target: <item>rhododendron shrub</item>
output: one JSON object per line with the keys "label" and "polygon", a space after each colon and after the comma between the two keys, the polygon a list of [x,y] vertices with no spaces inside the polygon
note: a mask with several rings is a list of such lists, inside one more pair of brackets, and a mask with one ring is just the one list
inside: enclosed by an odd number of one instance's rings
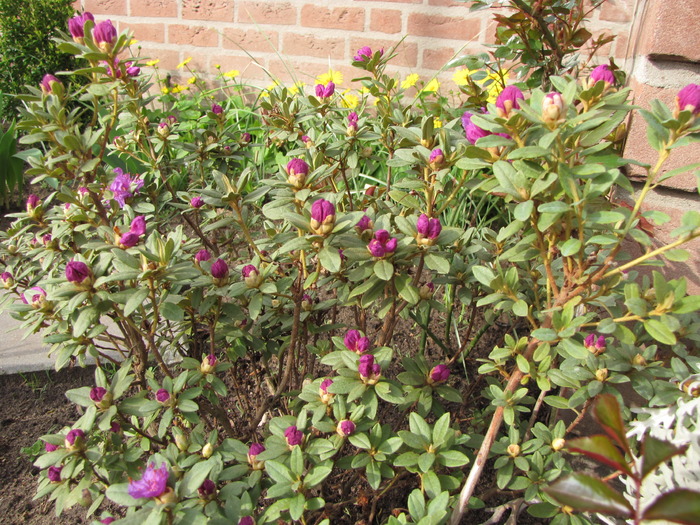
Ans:
{"label": "rhododendron shrub", "polygon": [[[350,109],[331,81],[305,92],[274,86],[238,119],[228,100],[184,96],[171,114],[153,109],[145,70],[126,72],[129,34],[117,34],[110,22],[83,15],[62,48],[84,60],[85,89],[66,83],[30,88],[20,124],[29,147],[27,175],[56,189],[41,198],[34,194],[2,239],[4,305],[32,331],[42,331],[59,368],[92,357],[97,363],[94,383],[66,394],[84,413],[71,427],[42,436],[46,452],[39,457],[39,495],[52,497],[58,510],[79,503],[101,520],[105,499],[117,504],[123,523],[273,523],[277,522],[328,523],[342,519],[345,506],[360,518],[390,523],[458,523],[465,510],[485,505],[473,491],[487,457],[494,456],[495,488],[518,497],[534,516],[581,524],[542,487],[569,469],[564,444],[579,420],[567,428],[555,411],[585,411],[599,393],[618,393],[617,384],[627,382],[649,403],[664,404],[692,394],[669,387],[669,379],[698,371],[688,347],[700,302],[685,293],[685,280],[636,281],[635,267],[656,257],[683,258],[677,246],[700,235],[700,217],[689,213],[669,246],[652,249],[649,235],[639,228],[642,198],[666,176],[659,169],[674,147],[694,140],[699,129],[693,89],[681,93],[676,111],[657,104],[645,114],[660,161],[652,167],[639,199],[628,207],[614,203],[612,192],[630,188],[616,144],[610,139],[631,110],[627,90],[601,79],[551,77],[555,91],[514,86],[483,110],[464,99],[449,110],[453,118],[440,128],[386,70],[394,52],[361,47],[353,60],[365,89],[359,106]],[[487,229],[472,215],[448,221],[449,210],[470,194],[488,196],[503,211]],[[497,345],[466,359],[486,332]],[[651,248],[623,259],[624,239]],[[381,504],[386,493],[405,502],[395,514]],[[657,358],[661,349],[674,356],[670,369]],[[141,68],[140,58],[129,56],[130,68]],[[413,330],[422,337],[395,338]]]}

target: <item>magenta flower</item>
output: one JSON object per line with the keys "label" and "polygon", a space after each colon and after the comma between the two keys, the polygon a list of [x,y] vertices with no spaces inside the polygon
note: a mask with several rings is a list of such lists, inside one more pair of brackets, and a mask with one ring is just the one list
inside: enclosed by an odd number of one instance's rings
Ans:
{"label": "magenta flower", "polygon": [[161,388],[156,391],[155,396],[155,400],[163,404],[167,402],[170,398],[170,394],[166,389],[162,388]]}
{"label": "magenta flower", "polygon": [[500,118],[509,118],[513,109],[521,109],[518,100],[524,99],[524,96],[521,90],[515,86],[506,86],[498,96],[496,101],[497,113]]}
{"label": "magenta flower", "polygon": [[589,77],[592,83],[594,84],[602,80],[607,86],[611,85],[615,83],[615,78],[613,73],[610,69],[609,65],[603,64],[593,69]]}
{"label": "magenta flower", "polygon": [[116,521],[116,518],[112,517],[108,517],[103,519],[99,522],[102,524],[108,525]]}
{"label": "magenta flower", "polygon": [[262,470],[264,467],[264,461],[257,461],[257,455],[263,452],[265,448],[262,444],[258,443],[252,443],[250,447],[247,455],[249,463],[252,469],[257,470]]}
{"label": "magenta flower", "polygon": [[114,171],[117,175],[111,184],[109,188],[113,195],[114,200],[118,202],[122,209],[126,203],[126,199],[133,197],[144,185],[144,181],[137,176],[132,177],[128,174],[125,174],[121,168],[115,168]]}
{"label": "magenta flower", "polygon": [[146,230],[146,224],[144,216],[136,216],[133,220],[130,226],[130,231],[135,234],[140,236],[145,234]]}
{"label": "magenta flower", "polygon": [[472,123],[471,120],[473,114],[469,112],[465,112],[462,117],[462,124],[465,131],[466,138],[471,144],[475,144],[478,139],[491,135],[491,132],[483,129]]}
{"label": "magenta flower", "polygon": [[81,284],[90,279],[92,275],[92,272],[86,263],[79,261],[72,260],[67,263],[65,270],[66,279],[70,282],[77,284]]}
{"label": "magenta flower", "polygon": [[292,158],[287,164],[286,169],[288,176],[287,180],[295,189],[299,189],[303,188],[309,171],[309,166],[303,159],[297,158]]}
{"label": "magenta flower", "polygon": [[117,32],[110,19],[105,21],[97,23],[93,28],[92,31],[93,40],[102,51],[108,54],[112,49],[117,37]]}
{"label": "magenta flower", "polygon": [[241,134],[240,143],[244,145],[250,143],[252,139],[252,135],[247,132],[245,132]]}
{"label": "magenta flower", "polygon": [[46,442],[45,443],[44,447],[46,452],[52,452],[58,449],[59,447],[56,445]]}
{"label": "magenta flower", "polygon": [[211,273],[213,278],[216,279],[222,280],[227,278],[229,273],[229,269],[227,263],[222,259],[217,259],[211,266]]}
{"label": "magenta flower", "polygon": [[428,218],[426,214],[421,214],[417,221],[417,235],[416,239],[418,244],[421,245],[429,246],[434,244],[441,231],[442,227],[438,218]]}
{"label": "magenta flower", "polygon": [[205,249],[200,249],[195,255],[195,263],[199,264],[201,262],[210,260],[211,256],[211,254]]}
{"label": "magenta flower", "polygon": [[677,107],[679,111],[691,111],[695,117],[700,114],[700,84],[689,84],[680,90],[676,98]]}
{"label": "magenta flower", "polygon": [[357,113],[353,111],[349,114],[347,118],[348,122],[348,127],[353,127],[356,131],[358,127],[358,117]]}
{"label": "magenta flower", "polygon": [[330,97],[334,94],[335,90],[335,85],[333,82],[329,82],[325,85],[321,84],[317,84],[315,87],[315,92],[317,97],[324,99],[326,99]]}
{"label": "magenta flower", "polygon": [[360,332],[354,329],[350,329],[346,334],[344,338],[344,344],[347,349],[356,353],[361,354],[367,351],[370,346],[370,342],[369,338],[361,336]]}
{"label": "magenta flower", "polygon": [[373,55],[371,48],[368,46],[364,46],[357,50],[356,54],[353,58],[354,61],[363,61],[371,59]]}
{"label": "magenta flower", "polygon": [[201,498],[205,499],[210,497],[215,494],[216,490],[216,485],[211,479],[206,479],[198,489],[198,493]]}
{"label": "magenta flower", "polygon": [[85,440],[85,434],[83,430],[79,429],[71,429],[67,434],[65,438],[65,444],[67,448],[71,447],[75,444],[76,440]]}
{"label": "magenta flower", "polygon": [[373,222],[369,216],[363,215],[361,219],[360,219],[355,227],[358,231],[361,236],[364,231],[372,231],[374,226]]}
{"label": "magenta flower", "polygon": [[143,475],[141,479],[137,481],[133,480],[129,482],[128,491],[129,495],[136,499],[143,498],[151,498],[161,496],[166,490],[168,477],[169,475],[167,466],[164,461],[160,468],[156,469],[154,463],[150,463]]}
{"label": "magenta flower", "polygon": [[124,248],[129,248],[138,244],[140,236],[145,234],[146,230],[145,216],[137,216],[132,221],[129,232],[120,235],[119,237],[118,244]]}
{"label": "magenta flower", "polygon": [[223,113],[223,109],[221,105],[214,103],[211,108],[212,113],[213,113],[216,115],[220,115]]}
{"label": "magenta flower", "polygon": [[62,85],[59,79],[55,76],[50,74],[46,74],[40,83],[40,88],[44,94],[53,94],[54,84]]}
{"label": "magenta flower", "polygon": [[445,381],[449,378],[450,374],[450,370],[445,364],[440,364],[434,367],[433,367],[429,374],[429,378],[431,383],[440,383]]}
{"label": "magenta flower", "polygon": [[31,213],[40,203],[38,196],[34,194],[30,194],[27,199],[26,203],[26,207],[27,211]]}
{"label": "magenta flower", "polygon": [[141,68],[133,65],[133,62],[126,62],[125,64],[126,68],[126,72],[129,77],[135,77],[139,75],[141,71]]}
{"label": "magenta flower", "polygon": [[542,104],[542,113],[543,121],[548,124],[556,123],[564,112],[565,105],[561,94],[557,92],[552,92],[545,95]]}
{"label": "magenta flower", "polygon": [[368,248],[372,256],[380,258],[385,256],[394,252],[397,246],[397,238],[391,238],[389,232],[385,230],[379,230],[374,234],[374,238],[369,243]]}
{"label": "magenta flower", "polygon": [[248,264],[243,267],[242,272],[242,276],[247,287],[252,288],[258,288],[262,284],[263,278],[257,268],[253,264]]}
{"label": "magenta flower", "polygon": [[238,525],[255,525],[255,523],[254,519],[250,516],[246,516],[239,519]]}
{"label": "magenta flower", "polygon": [[294,425],[289,427],[284,431],[284,435],[287,443],[289,447],[293,447],[293,446],[301,444],[304,436],[302,431],[298,430],[296,426]]}
{"label": "magenta flower", "polygon": [[214,372],[217,362],[217,357],[213,354],[209,354],[203,358],[202,362],[200,366],[200,372],[205,375]]}
{"label": "magenta flower", "polygon": [[90,398],[93,402],[97,403],[101,402],[107,393],[107,390],[103,387],[92,387],[89,393]]}
{"label": "magenta flower", "polygon": [[84,12],[83,14],[75,16],[68,20],[68,25],[69,31],[74,40],[75,41],[82,44],[84,36],[84,26],[86,21],[90,20],[94,22],[94,16],[89,12]]}
{"label": "magenta flower", "polygon": [[46,292],[43,288],[39,287],[31,287],[21,294],[20,298],[24,304],[28,304],[35,308],[43,308],[46,304]]}
{"label": "magenta flower", "polygon": [[436,148],[431,151],[429,158],[429,162],[431,165],[438,166],[444,161],[444,152],[440,148]]}
{"label": "magenta flower", "polygon": [[605,337],[601,335],[597,337],[595,333],[590,333],[584,340],[584,345],[586,349],[593,353],[597,355],[601,353],[605,350],[606,346],[606,342]]}
{"label": "magenta flower", "polygon": [[350,435],[355,431],[356,427],[355,423],[352,421],[347,419],[339,422],[336,428],[336,432],[342,437],[346,437]]}
{"label": "magenta flower", "polygon": [[335,224],[335,206],[330,202],[324,199],[319,199],[312,203],[310,224],[311,230],[318,235],[327,235],[331,233]]}
{"label": "magenta flower", "polygon": [[360,357],[360,361],[358,367],[358,371],[361,379],[368,384],[376,384],[381,374],[381,369],[380,365],[374,362],[374,356],[370,354],[364,354]]}
{"label": "magenta flower", "polygon": [[190,200],[190,206],[196,209],[201,207],[205,204],[203,199],[201,197],[198,196],[194,197]]}
{"label": "magenta flower", "polygon": [[53,466],[49,467],[47,472],[47,476],[50,481],[54,483],[57,483],[61,481],[61,474],[62,466]]}

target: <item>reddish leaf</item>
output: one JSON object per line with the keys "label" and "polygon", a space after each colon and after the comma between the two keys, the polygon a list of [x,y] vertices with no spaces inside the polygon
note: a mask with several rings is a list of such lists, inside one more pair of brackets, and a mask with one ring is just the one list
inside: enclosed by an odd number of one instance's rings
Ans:
{"label": "reddish leaf", "polygon": [[600,394],[595,402],[594,409],[594,417],[608,435],[615,440],[626,453],[630,453],[629,445],[626,438],[624,425],[621,414],[619,405],[616,398],[611,394]]}
{"label": "reddish leaf", "polygon": [[568,505],[576,510],[586,512],[597,512],[626,518],[633,517],[633,509],[626,499],[600,479],[582,474],[574,473],[560,478],[554,483],[548,487],[544,488],[545,492],[562,504]]}
{"label": "reddish leaf", "polygon": [[642,445],[642,479],[654,471],[660,464],[677,455],[682,454],[687,450],[688,445],[678,447],[668,442],[646,435]]}
{"label": "reddish leaf", "polygon": [[610,439],[607,435],[596,435],[595,436],[585,437],[575,439],[567,441],[566,448],[571,451],[581,453],[599,462],[621,471],[632,476],[632,472],[623,455]]}
{"label": "reddish leaf", "polygon": [[696,525],[700,524],[700,493],[685,489],[678,489],[665,493],[660,496],[649,506],[645,510],[643,514],[643,519],[661,519],[678,523],[690,525]]}

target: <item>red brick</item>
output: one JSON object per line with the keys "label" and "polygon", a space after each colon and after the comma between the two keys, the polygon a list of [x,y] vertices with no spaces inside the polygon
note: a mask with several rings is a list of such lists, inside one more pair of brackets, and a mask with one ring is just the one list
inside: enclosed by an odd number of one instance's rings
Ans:
{"label": "red brick", "polygon": [[329,58],[333,60],[343,60],[345,57],[345,38],[320,38],[314,35],[304,35],[292,33],[283,34],[282,43],[282,51],[288,55],[307,56],[323,58]]}
{"label": "red brick", "polygon": [[130,0],[130,16],[159,17],[177,17],[177,3],[171,0]]}
{"label": "red brick", "polygon": [[140,42],[154,42],[163,43],[165,38],[165,25],[156,23],[134,23],[130,21],[125,24],[125,28],[126,28],[131,30],[135,39]]}
{"label": "red brick", "polygon": [[[423,3],[423,0],[384,0],[382,1],[386,2],[405,3],[416,4]],[[377,1],[375,0],[353,0],[356,1]]]}
{"label": "red brick", "polygon": [[395,9],[372,9],[370,15],[370,30],[392,34],[398,33],[402,31],[402,11]]}
{"label": "red brick", "polygon": [[88,11],[95,15],[127,15],[127,9],[126,0],[85,0],[85,11]]}
{"label": "red brick", "polygon": [[233,22],[233,0],[182,0],[182,19],[206,20],[226,22]]}
{"label": "red brick", "polygon": [[461,2],[453,0],[429,0],[428,4],[432,6],[458,7],[462,8],[466,11],[468,11],[468,7],[466,6],[464,2]]}
{"label": "red brick", "polygon": [[[630,121],[629,132],[624,152],[624,157],[644,162],[653,165],[657,162],[658,155],[647,142],[646,123],[640,114],[635,113]],[[651,99],[659,99],[672,109],[675,105],[675,98],[679,89],[662,89],[639,83],[633,79],[631,86],[635,95],[635,104],[648,110]],[[662,167],[662,173],[697,162],[700,157],[700,142],[674,149],[669,159]],[[661,184],[665,187],[693,192],[697,191],[697,180],[692,170],[669,178]],[[632,165],[631,176],[637,179],[643,179],[646,175],[646,171]]]}
{"label": "red brick", "polygon": [[444,38],[464,40],[470,40],[478,36],[480,29],[480,19],[476,18],[464,19],[424,13],[410,13],[408,20],[408,34],[416,36],[424,36],[436,38]]}
{"label": "red brick", "polygon": [[628,32],[619,32],[616,37],[613,43],[614,49],[614,56],[619,59],[623,59],[628,57],[628,52],[629,36]]}
{"label": "red brick", "polygon": [[273,31],[246,30],[235,28],[226,28],[224,32],[223,44],[224,48],[233,49],[238,49],[250,52],[256,51],[265,52],[273,52],[279,48],[279,40],[278,33]]}
{"label": "red brick", "polygon": [[346,7],[330,8],[326,8],[310,4],[305,4],[301,10],[301,25],[304,27],[310,27],[359,31],[364,30],[365,16],[365,12],[364,8],[352,8]]}
{"label": "red brick", "polygon": [[141,61],[144,62],[151,60],[159,60],[157,66],[159,70],[164,71],[174,70],[180,61],[180,56],[179,51],[155,48],[146,45],[141,47],[140,53]]}
{"label": "red brick", "polygon": [[[443,47],[439,48],[428,48],[424,50],[423,55],[422,67],[426,69],[437,71],[455,56],[455,49],[448,47]],[[463,52],[459,54],[464,54]]]}
{"label": "red brick", "polygon": [[215,75],[217,72],[215,66],[220,65],[220,71],[223,73],[233,70],[238,70],[241,75],[234,80],[245,83],[247,81],[252,79],[257,80],[265,80],[269,78],[263,69],[256,64],[253,58],[246,56],[221,55],[212,58],[211,62],[211,70]]}
{"label": "red brick", "polygon": [[281,2],[270,0],[263,2],[241,2],[237,9],[237,22],[244,23],[270,24],[279,25],[295,25],[297,22],[297,9],[288,2]]}
{"label": "red brick", "polygon": [[599,19],[604,21],[619,22],[631,22],[634,10],[634,3],[630,0],[608,0],[602,4],[600,12]]}
{"label": "red brick", "polygon": [[217,30],[199,26],[174,24],[168,26],[168,39],[170,44],[192,45],[202,47],[213,47],[218,46],[219,35]]}
{"label": "red brick", "polygon": [[697,44],[697,31],[700,26],[700,9],[697,0],[674,0],[672,6],[665,0],[651,0],[640,34],[641,53],[652,56],[671,57],[700,63],[700,48]]}
{"label": "red brick", "polygon": [[[412,68],[417,66],[418,51],[418,47],[416,43],[403,41],[396,50],[397,57],[392,60],[393,66],[403,66]],[[350,48],[353,55],[356,50],[364,46],[368,46],[375,51],[382,48],[387,52],[397,44],[397,40],[387,40],[369,39],[358,37],[353,37],[350,41]]]}

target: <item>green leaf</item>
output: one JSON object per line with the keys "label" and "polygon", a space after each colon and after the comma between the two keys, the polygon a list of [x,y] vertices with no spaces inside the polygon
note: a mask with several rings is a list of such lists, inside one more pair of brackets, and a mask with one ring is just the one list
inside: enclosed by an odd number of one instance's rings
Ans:
{"label": "green leaf", "polygon": [[559,502],[570,506],[576,510],[584,512],[593,512],[607,514],[620,517],[629,518],[633,516],[633,509],[627,500],[620,494],[599,479],[582,474],[574,473],[561,478],[551,485],[543,489],[546,493],[554,498]]}
{"label": "green leaf", "polygon": [[149,289],[146,287],[136,289],[126,302],[124,309],[124,315],[129,316],[142,304],[149,294]]}
{"label": "green leaf", "polygon": [[184,476],[182,483],[179,487],[180,496],[186,497],[194,494],[202,484],[208,476],[217,461],[211,458],[209,459],[195,464]]}
{"label": "green leaf", "polygon": [[105,494],[107,498],[119,505],[130,506],[135,506],[139,500],[134,498],[128,494],[128,489],[129,483],[119,483],[117,484],[113,484],[108,487]]}
{"label": "green leaf", "polygon": [[326,246],[318,253],[319,260],[323,267],[331,273],[336,273],[340,271],[341,265],[341,259],[339,253],[337,249]]}
{"label": "green leaf", "polygon": [[671,345],[676,344],[677,340],[675,335],[667,326],[657,319],[649,319],[644,322],[644,327],[647,333],[653,338],[661,343]]}
{"label": "green leaf", "polygon": [[305,505],[305,498],[303,494],[300,493],[295,496],[289,500],[289,509],[290,517],[295,521],[299,520],[303,514]]}
{"label": "green leaf", "polygon": [[394,273],[394,267],[388,260],[380,259],[375,263],[373,268],[375,275],[384,281],[390,281]]}
{"label": "green leaf", "polygon": [[595,435],[593,436],[585,437],[568,440],[566,444],[566,448],[571,451],[581,453],[593,459],[609,466],[613,468],[624,472],[629,475],[633,474],[621,452],[606,435]]}
{"label": "green leaf", "polygon": [[646,434],[642,446],[642,477],[644,478],[651,473],[662,463],[677,455],[682,454],[687,450],[688,445],[680,446],[676,446],[668,442],[661,440]]}
{"label": "green leaf", "polygon": [[570,238],[562,244],[559,247],[561,254],[566,257],[572,256],[578,253],[582,245],[580,240],[576,238]]}
{"label": "green leaf", "polygon": [[481,266],[475,266],[471,268],[474,276],[479,282],[488,287],[489,287],[495,278],[493,271],[485,267]]}
{"label": "green leaf", "polygon": [[431,253],[427,253],[424,258],[426,266],[430,269],[438,273],[443,274],[448,274],[450,270],[450,264],[448,260],[441,256]]}
{"label": "green leaf", "polygon": [[643,519],[647,520],[658,519],[662,519],[679,523],[691,525],[697,525],[700,521],[700,492],[680,488],[663,494],[644,510],[643,515]]}
{"label": "green leaf", "polygon": [[278,483],[289,484],[294,480],[288,468],[284,465],[276,461],[271,460],[267,460],[265,463],[265,469],[268,474],[272,479]]}

